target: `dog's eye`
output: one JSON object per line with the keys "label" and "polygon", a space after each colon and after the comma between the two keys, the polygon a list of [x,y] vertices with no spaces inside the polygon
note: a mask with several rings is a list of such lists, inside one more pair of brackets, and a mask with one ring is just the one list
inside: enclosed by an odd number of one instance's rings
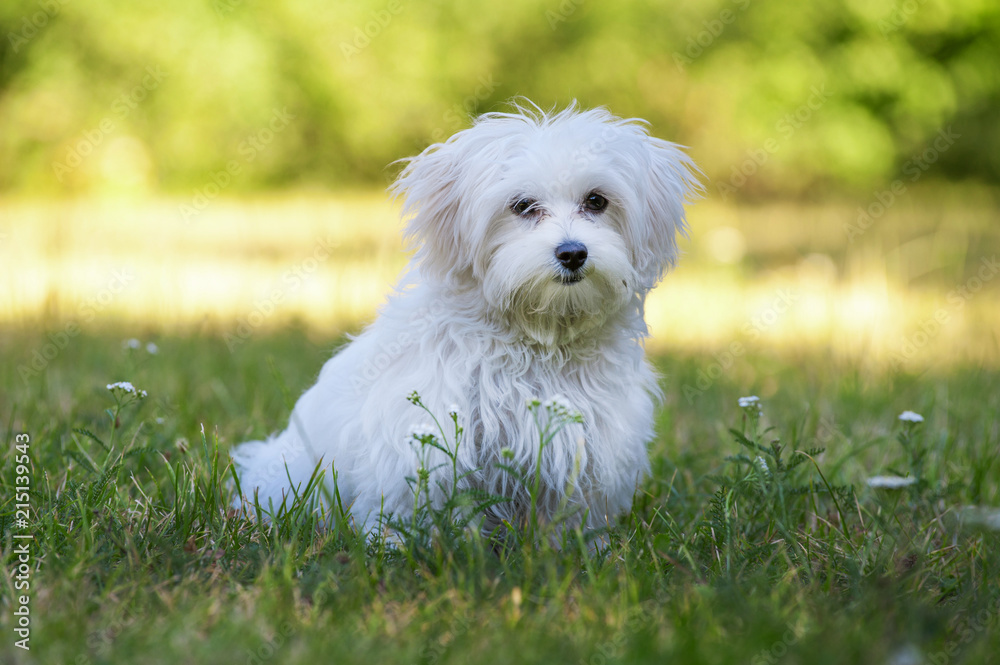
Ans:
{"label": "dog's eye", "polygon": [[533,199],[529,198],[524,198],[517,201],[510,206],[510,208],[516,215],[524,215],[531,211],[537,202]]}
{"label": "dog's eye", "polygon": [[586,198],[584,202],[584,206],[587,210],[594,211],[601,211],[605,209],[608,202],[606,198],[600,194],[592,191]]}

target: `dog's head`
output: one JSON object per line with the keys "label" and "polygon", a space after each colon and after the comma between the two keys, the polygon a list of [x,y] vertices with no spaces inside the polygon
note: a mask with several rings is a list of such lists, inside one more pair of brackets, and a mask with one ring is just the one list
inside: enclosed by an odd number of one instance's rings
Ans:
{"label": "dog's head", "polygon": [[411,158],[391,190],[404,197],[404,215],[410,217],[406,233],[417,249],[415,257],[424,279],[438,279],[460,289],[478,289],[491,315],[546,346],[565,344],[602,325],[652,288],[677,258],[676,234],[685,232],[684,202],[699,189],[694,163],[676,145],[650,136],[641,121],[619,119],[602,109],[578,111],[574,106],[553,115],[518,107],[515,113],[489,113],[478,118],[473,126]]}

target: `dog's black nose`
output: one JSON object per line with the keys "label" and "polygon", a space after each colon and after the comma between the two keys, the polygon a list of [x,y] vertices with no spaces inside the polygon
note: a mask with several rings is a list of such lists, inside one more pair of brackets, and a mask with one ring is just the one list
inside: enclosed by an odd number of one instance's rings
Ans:
{"label": "dog's black nose", "polygon": [[585,245],[579,242],[566,242],[559,245],[555,250],[555,256],[564,267],[571,271],[575,271],[581,268],[586,262],[588,255],[587,249]]}

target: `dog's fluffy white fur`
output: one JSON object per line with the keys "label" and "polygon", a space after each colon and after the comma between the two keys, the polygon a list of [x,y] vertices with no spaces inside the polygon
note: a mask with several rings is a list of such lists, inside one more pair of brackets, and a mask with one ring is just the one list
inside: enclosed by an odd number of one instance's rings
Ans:
{"label": "dog's fluffy white fur", "polygon": [[[676,235],[685,231],[684,203],[699,189],[694,163],[674,144],[650,136],[642,121],[618,119],[603,109],[580,111],[574,106],[555,114],[518,106],[513,113],[484,114],[469,128],[411,158],[391,190],[402,198],[407,236],[416,249],[410,266],[376,320],[325,364],[315,384],[297,401],[288,429],[268,440],[243,443],[233,453],[244,494],[276,509],[306,483],[318,464],[335,470],[339,495],[359,525],[369,532],[379,527],[380,513],[408,516],[414,507],[411,486],[419,461],[413,427],[430,421],[425,412],[406,399],[413,390],[442,421],[456,405],[465,434],[458,458],[459,474],[471,471],[462,484],[510,498],[490,508],[481,525],[486,533],[504,521],[521,523],[530,503],[526,487],[500,465],[534,470],[538,455],[538,431],[526,402],[561,395],[583,418],[563,429],[543,451],[538,511],[544,520],[568,503],[586,529],[598,528],[630,508],[633,494],[649,467],[646,445],[652,438],[657,379],[644,355],[644,297],[677,258]],[[430,460],[432,493],[443,494],[452,475],[437,456]]]}

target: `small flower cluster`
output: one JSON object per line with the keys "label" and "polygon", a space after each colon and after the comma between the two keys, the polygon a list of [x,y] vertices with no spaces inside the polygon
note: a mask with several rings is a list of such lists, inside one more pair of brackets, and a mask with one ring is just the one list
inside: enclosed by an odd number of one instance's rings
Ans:
{"label": "small flower cluster", "polygon": [[760,398],[755,395],[751,395],[738,398],[738,405],[748,413],[756,412],[758,417],[763,415]]}
{"label": "small flower cluster", "polygon": [[573,408],[569,401],[562,395],[554,395],[544,402],[543,405],[545,409],[550,411],[557,415],[572,416],[577,413]]}
{"label": "small flower cluster", "polygon": [[436,437],[438,432],[436,428],[428,424],[424,423],[411,425],[407,438],[407,440],[411,440],[421,441],[428,438],[432,438]]}
{"label": "small flower cluster", "polygon": [[922,423],[924,420],[923,416],[919,414],[912,411],[906,410],[898,416],[898,420],[905,422],[918,423]]}
{"label": "small flower cluster", "polygon": [[107,384],[106,388],[113,393],[119,392],[123,394],[129,394],[141,399],[147,397],[147,391],[135,388],[131,382],[125,381],[121,381],[111,384]]}
{"label": "small flower cluster", "polygon": [[[131,338],[123,342],[123,347],[134,350],[138,349],[143,345],[137,338]],[[145,347],[147,352],[150,354],[157,354],[159,350],[157,345],[150,341]]]}
{"label": "small flower cluster", "polygon": [[572,419],[579,419],[583,416],[573,406],[565,396],[557,394],[549,398],[543,402],[537,397],[532,397],[525,401],[529,411],[541,407],[553,415],[565,417]]}

